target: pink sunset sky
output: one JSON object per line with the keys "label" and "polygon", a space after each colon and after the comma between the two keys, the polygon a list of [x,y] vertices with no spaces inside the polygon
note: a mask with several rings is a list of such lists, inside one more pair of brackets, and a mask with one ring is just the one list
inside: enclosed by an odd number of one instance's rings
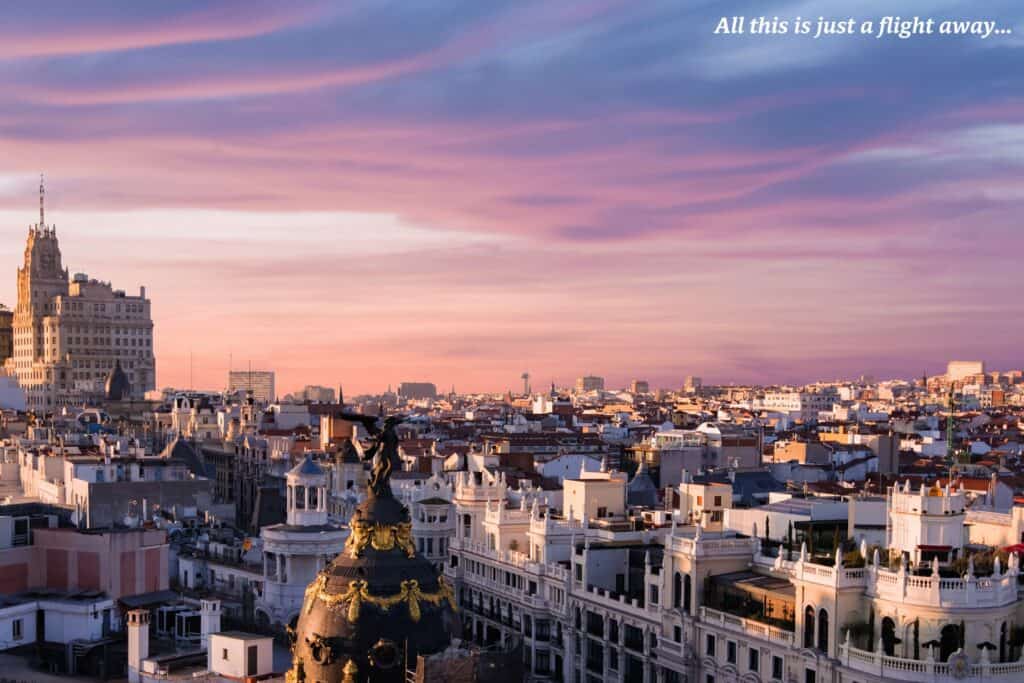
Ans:
{"label": "pink sunset sky", "polygon": [[[275,369],[281,394],[309,384],[344,385],[347,394],[382,391],[388,383],[422,380],[463,391],[516,388],[525,369],[539,386],[594,372],[618,387],[637,377],[675,388],[691,373],[711,382],[802,382],[848,375],[911,376],[942,371],[948,358],[982,358],[995,368],[1020,367],[1022,208],[1024,201],[1024,12],[1015,1],[985,3],[984,12],[1015,32],[998,38],[836,39],[712,35],[721,15],[799,13],[804,3],[639,1],[250,2],[56,2],[7,8],[0,30],[0,222],[8,233],[0,252],[0,299],[12,307],[27,225],[36,221],[38,176],[47,173],[47,222],[56,223],[66,265],[132,292],[144,284],[153,301],[159,386],[188,386],[190,353],[195,387],[223,387],[228,364]],[[912,2],[917,15],[975,16],[976,2]],[[867,12],[875,3],[820,2],[813,12],[835,17]]]}

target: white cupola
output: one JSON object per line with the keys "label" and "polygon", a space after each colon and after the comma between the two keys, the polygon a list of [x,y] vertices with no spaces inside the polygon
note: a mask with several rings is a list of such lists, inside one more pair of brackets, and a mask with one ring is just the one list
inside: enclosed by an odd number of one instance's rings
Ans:
{"label": "white cupola", "polygon": [[327,524],[327,474],[313,459],[311,455],[306,455],[303,461],[287,473],[287,524],[294,526],[321,526]]}

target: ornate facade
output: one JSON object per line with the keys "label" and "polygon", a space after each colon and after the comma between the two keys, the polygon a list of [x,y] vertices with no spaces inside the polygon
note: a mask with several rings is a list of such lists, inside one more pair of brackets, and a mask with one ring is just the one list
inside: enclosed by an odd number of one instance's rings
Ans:
{"label": "ornate facade", "polygon": [[268,624],[290,624],[298,617],[307,585],[314,581],[320,571],[344,548],[349,532],[347,528],[329,523],[327,509],[328,474],[308,456],[287,474],[287,523],[264,527],[261,532],[264,568],[264,590],[256,604],[258,619]]}
{"label": "ornate facade", "polygon": [[4,364],[26,391],[28,409],[42,412],[53,411],[61,406],[96,401],[104,396],[104,381],[119,362],[130,383],[129,398],[140,399],[155,386],[155,365],[150,304],[142,287],[136,297],[112,288],[111,284],[76,274],[71,278],[63,264],[55,227],[45,225],[40,185],[40,223],[29,227],[23,265],[17,272],[18,301],[13,318],[13,354]]}
{"label": "ornate facade", "polygon": [[481,517],[479,500],[500,493],[492,483],[462,475],[458,478],[454,502],[460,525],[446,572],[463,611],[464,638],[486,645],[521,638],[529,680],[566,682],[713,683],[743,681],[749,683],[881,683],[885,681],[1016,681],[1024,678],[1020,559],[966,544],[963,522],[964,492],[957,488],[896,486],[889,491],[887,544],[831,554],[763,547],[760,539],[675,521],[678,513],[656,511],[583,520],[532,504],[529,512],[486,503]]}

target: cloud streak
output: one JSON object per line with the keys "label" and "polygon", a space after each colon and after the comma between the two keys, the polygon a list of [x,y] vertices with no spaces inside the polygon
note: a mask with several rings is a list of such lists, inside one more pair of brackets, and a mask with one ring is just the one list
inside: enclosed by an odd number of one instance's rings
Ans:
{"label": "cloud streak", "polygon": [[[35,173],[47,171],[49,214],[58,222],[67,261],[126,287],[146,282],[155,300],[160,383],[183,384],[190,350],[203,357],[196,373],[206,385],[219,385],[228,353],[280,368],[282,387],[342,379],[356,391],[416,377],[467,388],[499,388],[523,370],[569,382],[575,372],[598,371],[623,384],[636,374],[670,386],[689,373],[726,381],[765,381],[936,368],[955,351],[1008,365],[1021,363],[998,338],[1024,331],[996,313],[1010,309],[1020,278],[1010,256],[1023,246],[1016,224],[1022,208],[1019,43],[951,40],[809,42],[711,35],[719,15],[770,11],[748,2],[691,5],[652,0],[640,3],[448,2],[417,6],[400,3],[228,3],[122,4],[48,6],[49,16],[18,9],[0,31],[0,143],[4,147],[0,207],[10,227],[6,261],[13,272],[25,224],[33,219]],[[968,11],[965,2],[921,3],[919,13]],[[1011,2],[987,9],[1010,25],[1024,16]],[[807,12],[800,4],[778,4],[773,13]],[[13,299],[13,275],[0,292]]]}

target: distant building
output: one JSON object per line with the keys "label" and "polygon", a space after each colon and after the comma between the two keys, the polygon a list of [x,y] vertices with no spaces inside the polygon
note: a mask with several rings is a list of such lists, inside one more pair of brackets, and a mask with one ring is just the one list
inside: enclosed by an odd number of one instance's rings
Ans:
{"label": "distant building", "polygon": [[702,381],[701,377],[693,376],[688,376],[685,378],[683,390],[686,393],[698,393],[702,387]]}
{"label": "distant building", "polygon": [[634,394],[645,394],[650,393],[650,389],[648,381],[644,380],[634,380],[630,383],[630,392]]}
{"label": "distant building", "polygon": [[0,361],[3,361],[12,356],[13,352],[13,312],[5,306],[0,305]]}
{"label": "distant building", "polygon": [[44,224],[42,184],[40,190],[40,222],[29,228],[23,266],[17,272],[18,300],[12,319],[12,351],[4,366],[16,375],[19,383],[26,391],[29,409],[50,410],[63,405],[74,405],[102,398],[106,379],[119,361],[130,384],[127,398],[140,399],[155,386],[155,366],[150,302],[142,286],[137,296],[126,295],[124,291],[113,289],[110,283],[98,281],[80,273],[69,280],[68,271],[63,265],[55,228]]}
{"label": "distant building", "polygon": [[244,370],[240,371],[230,370],[228,380],[228,389],[229,393],[239,392],[244,393],[250,392],[255,400],[259,403],[269,403],[275,400],[275,375],[273,371],[259,370]]}
{"label": "distant building", "polygon": [[603,391],[605,387],[605,382],[603,377],[587,375],[576,379],[576,391],[579,393],[584,393],[594,391]]}
{"label": "distant building", "polygon": [[405,400],[415,400],[434,399],[437,395],[437,390],[434,383],[424,382],[404,382],[399,385],[398,393],[399,397]]}
{"label": "distant building", "polygon": [[962,361],[954,360],[948,362],[947,369],[947,379],[950,381],[959,381],[977,375],[983,375],[985,372],[985,366],[983,361]]}
{"label": "distant building", "polygon": [[332,388],[314,385],[306,385],[298,395],[300,400],[321,403],[334,403],[336,399],[335,396],[335,390]]}
{"label": "distant building", "polygon": [[834,403],[839,400],[838,391],[831,387],[823,387],[816,391],[766,391],[760,407],[765,410],[784,413],[795,419],[809,420],[818,418],[819,413],[825,411],[831,411]]}

